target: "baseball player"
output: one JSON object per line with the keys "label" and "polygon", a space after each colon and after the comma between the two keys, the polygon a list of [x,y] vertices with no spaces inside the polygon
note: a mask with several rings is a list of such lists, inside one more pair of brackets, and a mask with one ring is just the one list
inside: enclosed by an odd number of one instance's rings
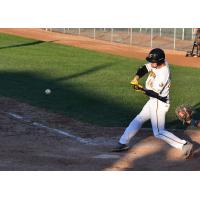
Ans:
{"label": "baseball player", "polygon": [[[112,151],[117,152],[124,151],[129,149],[128,145],[130,141],[136,134],[141,127],[142,127],[143,123],[150,119],[151,121],[153,132],[155,137],[165,141],[170,145],[183,151],[184,158],[188,158],[191,156],[193,149],[193,144],[187,141],[181,139],[165,129],[165,116],[169,109],[170,105],[169,93],[170,83],[170,72],[169,65],[165,59],[165,55],[164,50],[157,48],[151,50],[146,58],[146,60],[149,62],[138,69],[131,83],[131,84],[135,90],[143,93],[148,96],[149,96],[149,100],[147,102],[144,106],[142,110],[131,122],[121,137],[117,146]],[[143,77],[143,76],[148,73],[148,77],[145,84],[145,89],[138,83],[139,79]]]}

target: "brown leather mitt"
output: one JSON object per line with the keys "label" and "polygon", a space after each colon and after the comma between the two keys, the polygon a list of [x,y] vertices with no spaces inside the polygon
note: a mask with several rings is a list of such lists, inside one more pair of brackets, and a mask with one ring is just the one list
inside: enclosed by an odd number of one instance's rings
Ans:
{"label": "brown leather mitt", "polygon": [[190,125],[192,120],[192,116],[194,112],[191,106],[189,105],[183,105],[185,104],[178,106],[175,111],[176,115],[180,121],[184,124]]}

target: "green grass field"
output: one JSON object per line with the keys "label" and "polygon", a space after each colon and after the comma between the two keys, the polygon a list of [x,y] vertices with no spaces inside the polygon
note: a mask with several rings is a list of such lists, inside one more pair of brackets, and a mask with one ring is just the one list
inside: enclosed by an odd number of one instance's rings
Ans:
{"label": "green grass field", "polygon": [[[86,122],[102,126],[127,126],[130,121],[142,108],[148,98],[145,96],[132,90],[129,83],[137,68],[141,64],[145,61],[116,56],[109,54],[86,50],[69,46],[60,45],[49,42],[37,41],[9,35],[4,34],[0,34],[0,95],[13,98],[22,102],[26,102],[35,106],[48,109],[55,112],[61,113],[69,117]],[[192,105],[197,105],[197,111],[200,100],[199,86],[200,84],[200,69],[171,66],[172,77],[171,98],[171,108],[167,115],[167,128],[179,128],[183,126],[177,122],[174,112],[176,106],[183,103],[189,103]],[[44,90],[49,87],[52,91],[52,95],[45,95]],[[148,122],[145,126],[151,126]],[[200,113],[196,116],[200,118]]]}

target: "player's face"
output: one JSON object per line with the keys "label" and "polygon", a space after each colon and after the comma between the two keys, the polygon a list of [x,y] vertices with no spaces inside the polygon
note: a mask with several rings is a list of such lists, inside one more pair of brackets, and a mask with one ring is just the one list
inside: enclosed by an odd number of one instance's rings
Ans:
{"label": "player's face", "polygon": [[157,63],[151,63],[151,67],[156,68],[158,66]]}

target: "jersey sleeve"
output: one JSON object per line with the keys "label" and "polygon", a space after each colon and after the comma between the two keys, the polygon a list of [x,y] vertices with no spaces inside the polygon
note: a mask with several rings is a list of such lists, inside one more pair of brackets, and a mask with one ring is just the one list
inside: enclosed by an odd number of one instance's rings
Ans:
{"label": "jersey sleeve", "polygon": [[149,73],[152,69],[151,65],[152,64],[149,63],[145,64],[145,65]]}

